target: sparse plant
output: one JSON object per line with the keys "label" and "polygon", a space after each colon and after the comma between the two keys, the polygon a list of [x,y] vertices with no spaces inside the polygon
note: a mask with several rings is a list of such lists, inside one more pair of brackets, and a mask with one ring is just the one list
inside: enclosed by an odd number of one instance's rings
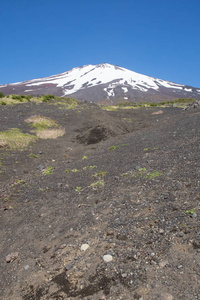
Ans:
{"label": "sparse plant", "polygon": [[77,169],[73,169],[69,170],[65,170],[66,173],[72,172],[75,173],[80,171]]}
{"label": "sparse plant", "polygon": [[78,192],[83,188],[80,187],[76,187],[75,191]]}
{"label": "sparse plant", "polygon": [[188,214],[194,214],[196,212],[196,208],[192,208],[194,209],[188,210],[185,212]]}
{"label": "sparse plant", "polygon": [[114,150],[119,149],[119,146],[116,146],[114,145],[110,147],[107,149],[111,151]]}
{"label": "sparse plant", "polygon": [[93,177],[97,177],[95,178],[99,177],[102,177],[106,176],[107,172],[105,171],[100,171],[98,172],[93,175],[91,176]]}
{"label": "sparse plant", "polygon": [[139,167],[138,172],[143,173],[147,171],[145,167],[144,168],[140,168]]}
{"label": "sparse plant", "polygon": [[11,187],[13,187],[21,184],[25,184],[27,182],[24,180],[16,180],[12,185],[11,183]]}
{"label": "sparse plant", "polygon": [[83,170],[90,169],[91,170],[97,167],[98,166],[95,165],[91,166],[87,166],[83,167]]}
{"label": "sparse plant", "polygon": [[151,172],[147,172],[147,170],[144,166],[144,168],[139,168],[136,173],[132,170],[127,171],[126,173],[122,173],[121,176],[137,177],[140,176],[146,179],[150,179],[150,180],[162,175],[162,173],[155,170]]}
{"label": "sparse plant", "polygon": [[92,187],[94,189],[98,189],[104,187],[105,183],[104,184],[104,180],[99,180],[95,182],[90,185],[90,187]]}
{"label": "sparse plant", "polygon": [[43,170],[44,175],[48,175],[53,174],[52,169],[53,171],[53,167],[51,166],[47,167],[47,168]]}
{"label": "sparse plant", "polygon": [[30,156],[28,157],[38,158],[38,155],[32,153],[28,155]]}
{"label": "sparse plant", "polygon": [[163,174],[155,170],[151,173],[147,173],[147,177],[148,175],[149,179],[153,179],[157,177],[162,175]]}

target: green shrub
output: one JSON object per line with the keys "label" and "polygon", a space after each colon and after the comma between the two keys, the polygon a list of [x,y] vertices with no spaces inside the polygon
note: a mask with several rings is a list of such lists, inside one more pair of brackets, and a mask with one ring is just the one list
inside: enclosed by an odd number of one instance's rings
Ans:
{"label": "green shrub", "polygon": [[5,96],[1,91],[0,94],[0,98],[3,98]]}
{"label": "green shrub", "polygon": [[10,97],[14,100],[17,100],[21,102],[23,102],[23,96],[19,95],[13,95]]}
{"label": "green shrub", "polygon": [[54,95],[48,94],[50,95],[44,95],[42,98],[42,102],[48,102],[50,100],[55,98]]}

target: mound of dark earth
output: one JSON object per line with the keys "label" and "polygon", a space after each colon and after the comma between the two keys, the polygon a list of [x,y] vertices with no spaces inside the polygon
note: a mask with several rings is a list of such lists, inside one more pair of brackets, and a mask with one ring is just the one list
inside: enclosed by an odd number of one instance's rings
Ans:
{"label": "mound of dark earth", "polygon": [[40,139],[23,151],[0,148],[0,205],[1,246],[0,257],[1,274],[0,281],[1,299],[8,300],[81,299],[104,300],[111,299],[136,300],[162,299],[187,300],[200,299],[199,281],[200,251],[200,230],[199,225],[200,209],[200,199],[199,144],[200,128],[199,124],[200,108],[191,108],[185,111],[181,108],[143,108],[108,112],[93,104],[82,103],[74,109],[68,110],[52,102],[35,105],[31,103],[0,107],[0,131],[18,127],[22,132],[33,134],[31,126],[25,120],[35,114],[53,119],[67,132],[56,139]]}

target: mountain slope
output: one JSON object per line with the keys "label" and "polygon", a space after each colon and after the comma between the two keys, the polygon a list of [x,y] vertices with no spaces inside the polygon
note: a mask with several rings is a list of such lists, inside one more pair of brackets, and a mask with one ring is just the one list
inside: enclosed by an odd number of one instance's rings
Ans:
{"label": "mountain slope", "polygon": [[87,65],[82,67],[74,68],[66,72],[48,77],[10,84],[2,85],[0,87],[0,91],[6,94],[27,94],[34,95],[53,94],[57,96],[72,96],[80,100],[89,100],[95,102],[105,101],[112,102],[133,101],[158,101],[177,98],[195,98],[200,99],[200,89],[185,85],[177,84],[172,82],[154,78],[134,72],[124,68],[105,63],[104,64],[94,65]]}

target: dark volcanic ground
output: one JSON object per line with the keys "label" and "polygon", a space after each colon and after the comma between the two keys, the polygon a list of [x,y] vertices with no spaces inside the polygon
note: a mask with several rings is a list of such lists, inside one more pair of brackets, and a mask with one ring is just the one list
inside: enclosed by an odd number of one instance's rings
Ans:
{"label": "dark volcanic ground", "polygon": [[[200,109],[162,108],[162,114],[154,114],[159,108],[146,108],[113,112],[104,111],[94,104],[82,104],[74,110],[66,110],[50,103],[36,104],[31,103],[0,107],[0,125],[1,131],[14,127],[30,133],[32,128],[24,121],[28,116],[39,115],[50,117],[67,130],[65,135],[56,139],[40,140],[24,151],[17,151],[1,148],[0,201],[1,250],[0,255],[1,277],[0,276],[1,299],[8,300],[71,299],[118,300],[141,299],[184,300],[200,299],[200,167],[200,147],[199,143],[200,129]],[[18,257],[6,263],[6,255],[16,252]],[[52,174],[44,175],[44,169],[52,166]],[[109,262],[104,261],[105,258],[113,260]],[[32,153],[39,157],[28,156]]]}

